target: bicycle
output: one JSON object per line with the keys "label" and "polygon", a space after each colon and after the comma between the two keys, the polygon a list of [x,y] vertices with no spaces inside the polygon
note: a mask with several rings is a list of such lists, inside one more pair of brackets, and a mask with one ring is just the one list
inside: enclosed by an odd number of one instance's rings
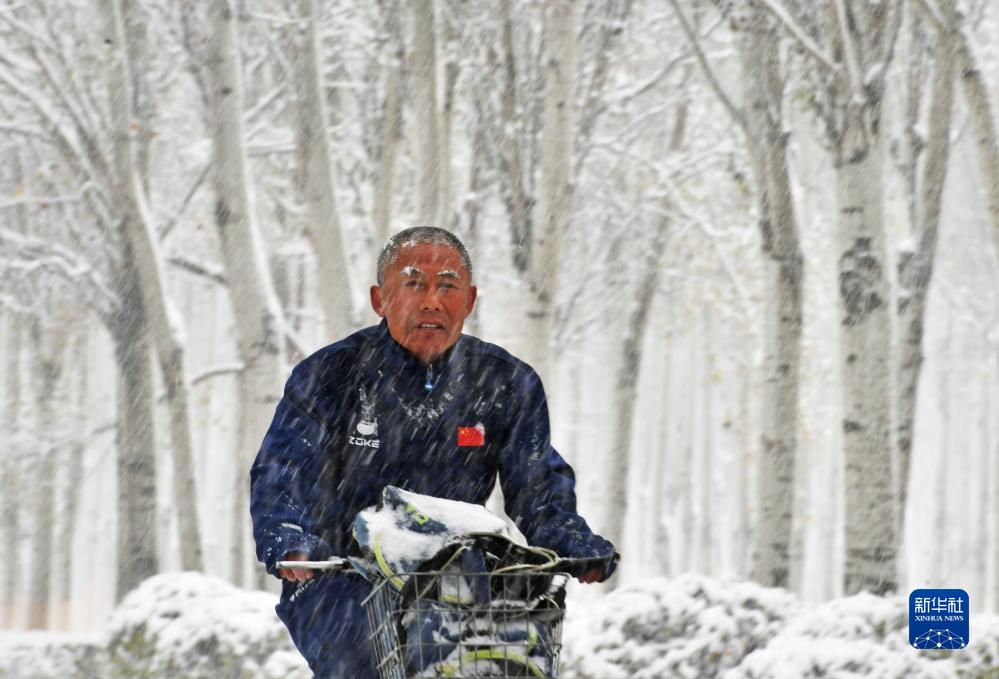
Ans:
{"label": "bicycle", "polygon": [[372,582],[372,592],[362,603],[370,623],[370,639],[380,679],[412,679],[424,677],[446,677],[469,679],[504,677],[532,677],[546,679],[558,677],[563,621],[565,613],[565,587],[572,573],[607,560],[601,559],[564,559],[553,555],[544,563],[507,565],[488,571],[480,560],[479,568],[470,569],[467,562],[456,568],[455,562],[469,553],[466,546],[439,556],[423,570],[407,573],[386,573],[381,570],[360,567],[357,559],[334,558],[326,561],[281,561],[277,568],[305,568],[324,574],[357,572]]}

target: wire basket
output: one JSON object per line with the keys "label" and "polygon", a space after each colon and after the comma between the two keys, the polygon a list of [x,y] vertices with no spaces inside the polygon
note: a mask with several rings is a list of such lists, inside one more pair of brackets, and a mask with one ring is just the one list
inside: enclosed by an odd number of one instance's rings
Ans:
{"label": "wire basket", "polygon": [[449,677],[469,679],[505,677],[534,677],[547,679],[557,677],[567,574],[534,572],[476,573],[449,571],[432,571],[400,575],[378,582],[364,602],[371,628],[370,638],[381,679],[412,679],[420,677]]}

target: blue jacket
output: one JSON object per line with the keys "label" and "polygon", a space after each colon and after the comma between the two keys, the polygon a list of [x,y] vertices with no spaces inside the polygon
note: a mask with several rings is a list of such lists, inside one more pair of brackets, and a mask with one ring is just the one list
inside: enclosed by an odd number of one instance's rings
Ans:
{"label": "blue jacket", "polygon": [[407,353],[390,335],[384,320],[380,325],[366,328],[313,354],[295,367],[251,471],[251,513],[258,557],[274,575],[276,562],[292,551],[306,552],[312,560],[349,553],[352,521],[359,511],[378,502],[382,489],[389,484],[427,495],[485,504],[498,473],[508,513],[531,544],[549,548],[566,557],[609,557],[614,547],[592,531],[576,511],[573,470],[551,446],[548,408],[540,379],[533,369],[497,346],[466,335],[430,366]]}

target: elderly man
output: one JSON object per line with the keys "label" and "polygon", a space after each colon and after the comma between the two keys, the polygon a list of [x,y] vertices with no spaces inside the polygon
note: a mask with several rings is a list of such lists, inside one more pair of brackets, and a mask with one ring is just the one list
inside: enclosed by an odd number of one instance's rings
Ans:
{"label": "elderly man", "polygon": [[428,495],[484,505],[499,475],[507,512],[532,545],[549,548],[565,557],[595,559],[577,578],[587,583],[602,580],[612,574],[614,546],[594,533],[576,512],[573,471],[551,446],[546,399],[538,375],[527,365],[499,347],[460,333],[476,299],[472,264],[461,241],[445,229],[418,226],[396,234],[385,244],[377,263],[377,284],[370,288],[371,307],[383,320],[379,325],[363,329],[305,359],[294,369],[251,471],[251,511],[258,558],[285,583],[277,612],[317,677],[376,678],[372,653],[367,645],[368,624],[360,603],[371,589],[357,574],[313,578],[307,569],[276,569],[277,561],[321,559],[348,554],[352,521],[359,511],[377,502],[384,487],[391,485]]}

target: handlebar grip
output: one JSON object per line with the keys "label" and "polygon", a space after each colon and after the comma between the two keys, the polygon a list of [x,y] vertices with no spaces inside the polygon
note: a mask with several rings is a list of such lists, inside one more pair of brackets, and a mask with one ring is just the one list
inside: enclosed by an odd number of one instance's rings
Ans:
{"label": "handlebar grip", "polygon": [[354,569],[352,565],[347,559],[337,558],[321,561],[287,561],[283,560],[276,563],[276,568],[281,569],[291,569],[298,568],[330,572],[340,572]]}
{"label": "handlebar grip", "polygon": [[620,556],[616,551],[613,555],[593,557],[559,558],[554,567],[565,567],[567,571],[573,574],[581,574],[593,568],[605,568],[609,565],[619,562]]}

